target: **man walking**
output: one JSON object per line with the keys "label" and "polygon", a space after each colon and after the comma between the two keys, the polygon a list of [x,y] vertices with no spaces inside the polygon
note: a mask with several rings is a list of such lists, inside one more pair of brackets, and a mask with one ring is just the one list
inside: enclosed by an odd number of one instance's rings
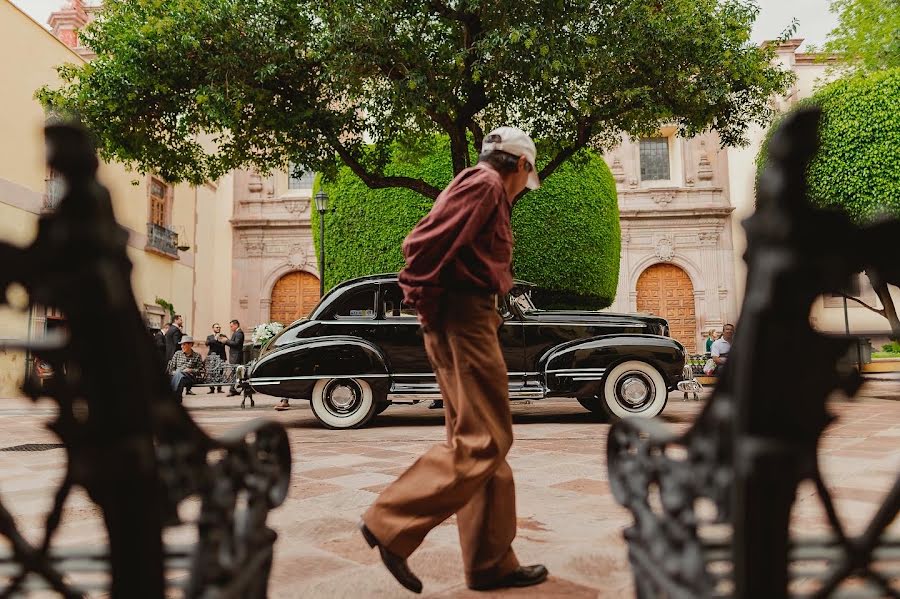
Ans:
{"label": "man walking", "polygon": [[[235,319],[230,321],[230,329],[232,333],[231,338],[224,341],[225,345],[229,348],[228,352],[229,364],[234,365],[239,365],[243,363],[243,356],[244,334],[240,327],[239,321]],[[227,396],[235,396],[239,394],[233,383]]]}
{"label": "man walking", "polygon": [[[227,360],[225,345],[223,339],[225,339],[221,332],[221,327],[219,323],[213,323],[212,328],[213,333],[207,337],[206,342],[209,351],[209,355],[215,355],[219,357],[224,365]],[[212,394],[217,392],[222,393],[222,387],[211,388],[208,394]]]}
{"label": "man walking", "polygon": [[183,319],[181,315],[175,315],[170,325],[168,330],[165,334],[166,355],[165,357],[167,363],[177,351],[181,343],[181,339],[183,335],[182,329],[183,325]]}
{"label": "man walking", "polygon": [[540,187],[535,167],[536,148],[529,136],[519,129],[503,126],[485,137],[478,165],[462,171],[438,197],[430,213],[411,232],[402,245],[407,265],[399,276],[406,303],[416,308],[424,331],[425,346],[445,401],[447,442],[432,447],[377,498],[359,525],[367,544],[378,548],[384,565],[405,588],[420,593],[423,585],[407,566],[407,558],[421,543],[429,531],[456,513],[468,588],[479,590],[526,586],[544,582],[548,573],[543,565],[521,567],[511,547],[516,531],[515,492],[512,472],[505,458],[513,441],[506,366],[496,333],[503,322],[497,311],[496,296],[512,288],[511,261],[513,241],[510,224],[512,204],[523,190]]}

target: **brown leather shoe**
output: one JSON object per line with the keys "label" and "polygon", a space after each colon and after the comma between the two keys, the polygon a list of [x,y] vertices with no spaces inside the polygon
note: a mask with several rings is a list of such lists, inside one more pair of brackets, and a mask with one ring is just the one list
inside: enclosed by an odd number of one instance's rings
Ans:
{"label": "brown leather shoe", "polygon": [[482,591],[511,587],[525,587],[539,584],[545,581],[548,576],[548,571],[545,566],[538,564],[539,565],[521,566],[505,576],[489,581],[478,584],[468,585],[471,590]]}
{"label": "brown leather shoe", "polygon": [[388,570],[403,587],[415,593],[421,593],[423,588],[422,582],[409,568],[406,559],[392,553],[383,547],[378,540],[368,528],[364,522],[360,522],[358,526],[364,538],[370,547],[374,548],[377,547],[380,553],[381,558],[385,566]]}

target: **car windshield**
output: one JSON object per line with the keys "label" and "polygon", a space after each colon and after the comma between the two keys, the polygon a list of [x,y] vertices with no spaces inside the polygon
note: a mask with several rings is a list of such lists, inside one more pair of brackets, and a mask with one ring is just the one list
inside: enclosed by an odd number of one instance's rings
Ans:
{"label": "car windshield", "polygon": [[530,290],[528,289],[514,288],[510,293],[510,301],[515,303],[520,311],[524,313],[536,310],[536,309],[530,297]]}

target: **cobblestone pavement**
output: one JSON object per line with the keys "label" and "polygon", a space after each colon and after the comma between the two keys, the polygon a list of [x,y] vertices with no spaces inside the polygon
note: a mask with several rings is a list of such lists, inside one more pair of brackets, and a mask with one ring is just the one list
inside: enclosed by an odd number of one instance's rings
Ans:
{"label": "cobblestone pavement", "polygon": [[[234,398],[202,393],[186,401],[195,420],[214,435],[253,417],[266,417],[281,421],[290,430],[295,467],[288,501],[271,515],[270,523],[279,534],[270,588],[272,597],[353,598],[410,596],[383,570],[376,553],[365,545],[354,527],[360,515],[386,485],[430,445],[443,439],[443,416],[423,405],[390,407],[369,429],[335,432],[321,428],[303,400],[288,412],[273,412],[274,398],[257,396],[257,409],[240,411]],[[608,428],[570,399],[513,404],[515,441],[509,460],[516,477],[518,533],[514,546],[522,563],[544,562],[552,573],[549,582],[532,589],[476,594],[465,589],[455,526],[452,518],[434,530],[409,562],[423,579],[426,597],[617,597],[633,595],[622,530],[631,522],[628,514],[611,497],[606,479],[605,444]],[[829,429],[821,447],[822,469],[837,498],[837,510],[849,521],[851,530],[860,530],[886,492],[900,466],[900,400],[900,382],[873,382],[866,385],[862,401],[834,401],[831,408],[840,418]],[[18,517],[29,538],[36,540],[51,499],[50,492],[63,474],[64,454],[59,448],[45,451],[0,451],[0,492],[7,507]],[[26,443],[53,443],[57,440],[41,426],[52,415],[51,403],[7,398],[0,406],[0,449]],[[59,538],[62,543],[89,543],[104,538],[97,511],[82,492],[68,502]],[[809,485],[799,491],[793,525],[807,533],[823,530],[823,515]],[[682,402],[679,394],[673,394],[663,416],[677,431],[687,429],[704,402]]]}

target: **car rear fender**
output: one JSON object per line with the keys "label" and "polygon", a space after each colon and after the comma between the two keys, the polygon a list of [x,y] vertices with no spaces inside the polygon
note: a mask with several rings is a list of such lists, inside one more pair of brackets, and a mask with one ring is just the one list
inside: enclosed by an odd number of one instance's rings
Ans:
{"label": "car rear fender", "polygon": [[251,387],[258,392],[286,397],[309,398],[316,381],[328,378],[354,378],[366,380],[377,394],[386,393],[391,383],[383,354],[376,345],[362,338],[350,336],[331,336],[305,340],[268,353],[254,364],[249,374]]}
{"label": "car rear fender", "polygon": [[607,372],[617,364],[627,360],[639,360],[650,364],[662,374],[669,388],[673,388],[680,379],[685,360],[684,346],[671,338],[655,335],[633,334],[613,334],[572,341],[555,347],[543,355],[538,364],[540,371],[544,373],[546,389],[553,393],[570,392],[576,394],[588,393],[595,387],[599,388]]}

